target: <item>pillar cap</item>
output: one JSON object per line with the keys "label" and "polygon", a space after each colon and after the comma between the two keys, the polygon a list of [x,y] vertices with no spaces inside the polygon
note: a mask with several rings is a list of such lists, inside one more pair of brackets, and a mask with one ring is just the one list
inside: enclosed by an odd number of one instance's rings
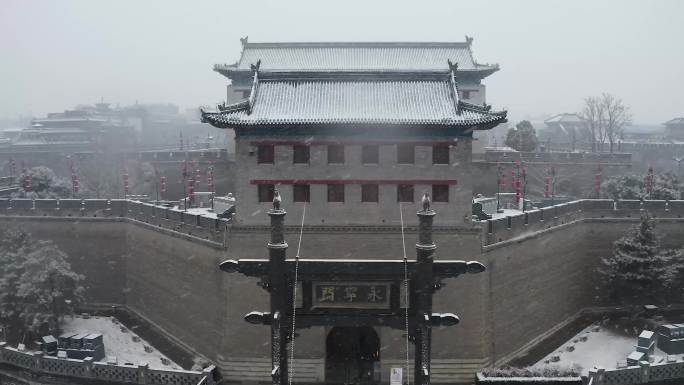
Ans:
{"label": "pillar cap", "polygon": [[427,211],[422,210],[415,213],[419,216],[429,216],[427,217],[435,216],[437,212],[431,209],[430,209]]}
{"label": "pillar cap", "polygon": [[223,262],[219,264],[219,266],[222,271],[231,273],[240,271],[239,270],[239,265],[238,261],[234,260],[227,260]]}
{"label": "pillar cap", "polygon": [[273,216],[281,216],[286,214],[286,211],[283,209],[270,209],[267,213],[268,215]]}
{"label": "pillar cap", "polygon": [[415,246],[417,250],[431,251],[436,250],[437,246],[433,243],[429,244],[423,244],[417,243]]}

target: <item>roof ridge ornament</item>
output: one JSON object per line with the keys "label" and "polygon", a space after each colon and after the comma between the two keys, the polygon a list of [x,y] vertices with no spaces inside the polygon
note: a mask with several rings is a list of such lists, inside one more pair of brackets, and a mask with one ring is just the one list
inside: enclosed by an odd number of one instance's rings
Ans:
{"label": "roof ridge ornament", "polygon": [[429,194],[426,192],[424,192],[421,202],[422,204],[423,212],[429,212],[430,210],[431,200]]}
{"label": "roof ridge ornament", "polygon": [[260,68],[261,63],[261,59],[260,59],[254,64],[250,64],[251,71],[254,72],[258,72]]}
{"label": "roof ridge ornament", "polygon": [[450,91],[454,106],[457,114],[459,115],[461,114],[460,105],[460,99],[458,91],[458,87],[456,81],[456,74],[458,67],[458,62],[454,63],[448,58],[447,63],[450,71],[449,75],[449,79],[451,86]]}
{"label": "roof ridge ornament", "polygon": [[447,60],[450,71],[454,73],[455,74],[458,69],[458,62],[454,63],[449,59]]}
{"label": "roof ridge ornament", "polygon": [[281,210],[281,202],[282,202],[280,194],[278,190],[279,189],[274,189],[274,194],[272,203],[273,205],[273,209],[274,211],[278,211]]}
{"label": "roof ridge ornament", "polygon": [[248,44],[248,36],[243,37],[245,38],[240,38],[241,45],[244,47],[244,46]]}
{"label": "roof ridge ornament", "polygon": [[472,43],[474,39],[473,37],[466,35],[465,36],[465,41],[467,46],[470,47],[471,47]]}
{"label": "roof ridge ornament", "polygon": [[258,88],[259,79],[258,75],[261,63],[261,59],[258,59],[256,64],[250,64],[250,69],[254,72],[253,81],[249,97],[248,102],[247,114],[250,115],[253,109],[255,103],[257,90]]}

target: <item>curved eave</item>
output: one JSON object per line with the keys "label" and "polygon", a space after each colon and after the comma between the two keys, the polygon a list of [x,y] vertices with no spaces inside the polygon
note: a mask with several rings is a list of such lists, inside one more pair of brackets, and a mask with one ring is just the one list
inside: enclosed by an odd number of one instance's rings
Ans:
{"label": "curved eave", "polygon": [[[277,69],[269,68],[259,70],[267,78],[275,77],[294,78],[310,78],[314,79],[331,77],[338,78],[352,78],[355,76],[364,77],[373,76],[388,76],[408,74],[412,76],[427,76],[442,75],[449,72],[445,70],[433,69],[426,70],[416,69],[369,69],[365,70],[361,69],[337,69],[333,68],[319,69]],[[238,78],[242,78],[246,79],[251,78],[253,71],[250,69],[239,69],[235,66],[221,65],[215,65],[213,70],[231,79]],[[455,75],[470,76],[474,76],[480,78],[484,78],[499,70],[499,66],[482,65],[478,65],[474,68],[464,69],[458,69]]]}
{"label": "curved eave", "polygon": [[[237,65],[235,64],[230,65],[226,64],[215,64],[213,70],[218,73],[230,79],[232,79],[233,74],[240,71],[237,70]],[[249,71],[244,71],[247,72]]]}
{"label": "curved eave", "polygon": [[400,125],[411,126],[427,126],[451,128],[458,128],[474,130],[487,130],[507,121],[505,111],[502,112],[490,113],[486,117],[464,121],[442,120],[418,120],[396,119],[321,119],[299,120],[294,119],[250,120],[246,120],[232,119],[222,113],[210,112],[202,112],[202,122],[210,124],[215,127],[225,129],[233,129],[239,127],[256,127],[265,126],[276,127],[299,126],[342,125],[394,126]]}

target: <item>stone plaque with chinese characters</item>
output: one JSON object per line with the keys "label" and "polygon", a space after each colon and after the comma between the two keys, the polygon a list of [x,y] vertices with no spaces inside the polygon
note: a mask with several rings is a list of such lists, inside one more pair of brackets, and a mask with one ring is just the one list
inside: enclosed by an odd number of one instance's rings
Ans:
{"label": "stone plaque with chinese characters", "polygon": [[390,282],[313,282],[313,308],[350,308],[373,309],[389,309],[390,305]]}

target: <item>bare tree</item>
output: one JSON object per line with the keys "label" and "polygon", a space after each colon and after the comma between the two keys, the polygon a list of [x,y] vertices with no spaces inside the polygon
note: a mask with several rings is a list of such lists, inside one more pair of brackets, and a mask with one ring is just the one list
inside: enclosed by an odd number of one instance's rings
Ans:
{"label": "bare tree", "polygon": [[608,140],[610,153],[613,153],[615,142],[621,137],[624,130],[624,126],[631,123],[631,115],[629,112],[629,108],[623,104],[622,100],[610,94],[604,93],[601,98],[601,102],[603,106],[605,136]]}
{"label": "bare tree", "polygon": [[623,104],[622,100],[608,93],[604,93],[599,97],[587,97],[584,101],[584,107],[581,114],[586,123],[593,152],[602,151],[607,141],[609,145],[609,152],[613,152],[615,144],[622,134],[625,126],[631,122],[631,116],[629,112],[629,108]]}
{"label": "bare tree", "polygon": [[588,97],[584,99],[584,106],[580,116],[585,120],[589,133],[589,138],[591,145],[591,152],[597,152],[597,141],[601,136],[602,130],[601,123],[602,125],[603,106],[598,97]]}

